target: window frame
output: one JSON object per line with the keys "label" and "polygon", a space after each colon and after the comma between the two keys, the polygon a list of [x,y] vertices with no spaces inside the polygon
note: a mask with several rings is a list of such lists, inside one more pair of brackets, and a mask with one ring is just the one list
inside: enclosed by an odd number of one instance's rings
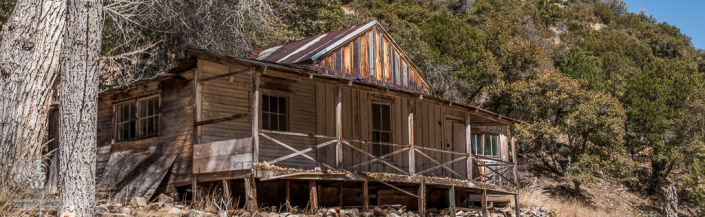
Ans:
{"label": "window frame", "polygon": [[[148,94],[141,96],[125,99],[112,103],[113,115],[113,142],[122,142],[145,139],[154,137],[161,136],[162,132],[162,97],[161,92],[157,92],[159,93]],[[118,125],[120,124],[127,123],[126,121],[118,122],[121,118],[119,116],[122,110],[118,111],[118,107],[126,105],[128,104],[134,104],[135,110],[135,119],[132,121],[135,121],[135,137],[131,138],[124,139],[120,139],[120,135],[118,135],[119,130]],[[157,97],[157,107],[154,115],[144,117],[140,117],[141,106],[141,102],[147,100],[152,99]],[[142,119],[150,118],[155,116],[158,120],[156,122],[156,132],[152,135],[142,135],[140,123]]]}
{"label": "window frame", "polygon": [[[501,159],[502,157],[502,150],[501,133],[491,132],[480,132],[474,131],[476,132],[471,132],[471,152],[474,155],[485,156],[485,157]],[[496,138],[496,143],[497,151],[496,155],[486,155],[485,148],[486,144],[485,139],[486,136],[495,136]],[[472,143],[472,140],[474,136],[479,136],[480,140],[475,139],[475,144]],[[473,149],[478,147],[478,143],[479,141],[479,146],[481,150],[472,151]],[[477,152],[479,153],[474,153]]]}
{"label": "window frame", "polygon": [[[287,113],[283,114],[286,120],[286,130],[274,130],[272,131],[292,132],[291,125],[291,113],[292,97],[287,94],[281,94],[274,91],[264,91],[260,94],[259,107],[259,112],[258,116],[259,128],[265,130],[272,130],[270,129],[264,129],[264,113],[271,114],[274,112],[264,111],[264,96],[281,98],[285,98],[286,108],[286,112]],[[278,111],[276,114],[281,115]]]}
{"label": "window frame", "polygon": [[[370,122],[369,131],[369,135],[370,141],[374,141],[373,138],[375,132],[384,133],[389,133],[389,141],[386,143],[393,143],[393,139],[395,135],[393,130],[394,120],[394,114],[393,103],[383,99],[379,99],[375,100],[374,99],[369,101],[369,124]],[[389,107],[389,130],[382,130],[384,129],[376,130],[374,128],[374,113],[373,115],[374,110],[373,108],[374,104],[380,105],[384,105]],[[393,152],[393,147],[387,145],[377,144],[372,143],[370,148],[371,150],[371,154],[375,154],[375,149],[378,148],[379,150],[379,156],[374,156],[380,157]],[[384,153],[382,147],[384,146],[388,147],[388,152]],[[394,157],[388,157],[389,161],[394,162]],[[380,109],[380,117],[383,115]],[[383,142],[381,141],[375,141],[376,142]]]}

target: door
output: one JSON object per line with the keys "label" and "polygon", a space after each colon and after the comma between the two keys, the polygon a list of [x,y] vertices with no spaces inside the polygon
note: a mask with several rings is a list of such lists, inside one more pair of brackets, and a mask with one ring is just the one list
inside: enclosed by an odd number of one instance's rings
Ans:
{"label": "door", "polygon": [[[466,133],[465,124],[458,122],[453,122],[453,151],[460,153],[467,153],[466,142]],[[458,178],[462,178],[466,177],[466,160],[461,160],[454,163],[452,169],[462,176],[464,177],[455,177]],[[462,155],[453,155],[452,161],[453,160],[458,158]]]}

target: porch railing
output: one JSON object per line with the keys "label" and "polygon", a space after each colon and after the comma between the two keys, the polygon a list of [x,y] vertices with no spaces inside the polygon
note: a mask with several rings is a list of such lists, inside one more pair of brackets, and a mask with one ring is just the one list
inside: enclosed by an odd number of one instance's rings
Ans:
{"label": "porch railing", "polygon": [[[514,164],[509,162],[503,161],[482,156],[472,155],[468,153],[451,151],[405,144],[370,141],[363,140],[311,134],[266,130],[259,130],[259,136],[291,151],[292,153],[277,158],[267,162],[273,165],[279,164],[283,161],[299,156],[328,169],[337,170],[335,165],[330,165],[324,160],[317,159],[306,154],[339,143],[350,148],[350,153],[343,153],[344,148],[336,148],[336,156],[352,155],[355,151],[367,157],[364,161],[342,168],[351,171],[355,171],[372,172],[362,168],[366,165],[377,163],[390,167],[392,172],[407,175],[419,174],[420,175],[426,175],[439,169],[447,171],[451,178],[467,180],[468,176],[461,175],[458,171],[452,169],[451,164],[458,162],[473,162],[474,167],[487,169],[486,174],[472,174],[472,181],[481,181],[496,185],[505,186],[515,186],[513,172]],[[280,140],[284,139],[277,139],[275,135],[305,137],[319,140],[315,146],[299,150]],[[414,159],[420,156],[434,165],[421,171],[415,172],[417,168],[415,159],[408,162],[409,166],[406,168],[390,160],[391,157],[400,154],[408,154],[410,159]],[[384,145],[399,148],[381,156],[377,156],[353,144],[373,144]],[[429,154],[433,152],[453,155],[450,160],[445,160],[434,158]],[[468,157],[472,158],[472,161],[466,161]],[[342,157],[337,157],[336,160],[340,158],[342,161]]]}

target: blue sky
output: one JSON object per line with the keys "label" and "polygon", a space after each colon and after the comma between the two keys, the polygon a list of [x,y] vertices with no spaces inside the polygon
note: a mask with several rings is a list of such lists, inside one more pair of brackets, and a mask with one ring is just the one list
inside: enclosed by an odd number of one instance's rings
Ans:
{"label": "blue sky", "polygon": [[627,3],[629,12],[639,13],[640,9],[645,9],[647,15],[652,15],[656,18],[658,22],[666,22],[671,25],[675,26],[680,29],[682,33],[692,38],[691,43],[692,41],[693,46],[699,49],[705,49],[705,17],[701,16],[705,7],[705,0],[627,0],[622,0]]}

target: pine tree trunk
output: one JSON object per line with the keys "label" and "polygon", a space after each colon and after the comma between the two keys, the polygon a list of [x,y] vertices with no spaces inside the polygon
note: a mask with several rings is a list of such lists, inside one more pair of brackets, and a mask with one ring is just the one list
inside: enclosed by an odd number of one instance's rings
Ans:
{"label": "pine tree trunk", "polygon": [[45,134],[46,118],[49,108],[53,91],[53,85],[58,74],[60,54],[62,47],[66,7],[65,0],[18,0],[12,14],[3,27],[0,37],[0,98],[0,177],[0,181],[12,186],[21,179],[18,165],[24,162],[29,162],[36,156],[41,153],[41,147]]}
{"label": "pine tree trunk", "polygon": [[62,68],[60,92],[60,148],[60,199],[62,203],[59,213],[63,214],[72,213],[76,216],[93,216],[94,211],[95,197],[96,150],[97,138],[97,105],[99,86],[99,62],[101,43],[102,19],[102,0],[67,0],[67,12],[64,48],[62,54]]}

